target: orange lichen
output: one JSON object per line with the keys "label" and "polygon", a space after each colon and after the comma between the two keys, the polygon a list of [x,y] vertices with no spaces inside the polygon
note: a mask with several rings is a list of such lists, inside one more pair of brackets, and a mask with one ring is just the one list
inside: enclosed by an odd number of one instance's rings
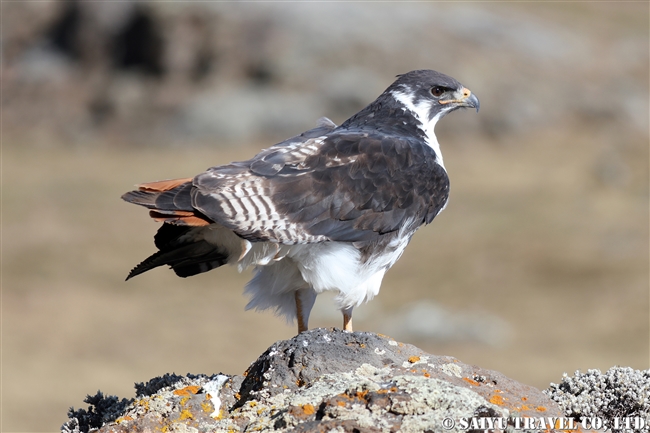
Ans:
{"label": "orange lichen", "polygon": [[535,409],[540,412],[544,412],[548,409],[542,406],[539,406]]}
{"label": "orange lichen", "polygon": [[315,413],[316,412],[314,406],[310,404],[306,404],[301,407],[306,415],[311,415]]}
{"label": "orange lichen", "polygon": [[356,392],[356,397],[360,399],[365,399],[366,395],[368,394],[368,390],[363,390],[365,391],[360,391]]}
{"label": "orange lichen", "polygon": [[530,410],[530,407],[526,405],[522,405],[520,409],[523,411],[527,411]]}
{"label": "orange lichen", "polygon": [[183,397],[180,401],[179,403],[181,407],[182,406],[183,406],[189,401],[190,397]]}
{"label": "orange lichen", "polygon": [[396,392],[399,390],[395,387],[392,387],[388,389],[381,389],[376,392],[379,394],[386,394],[392,392]]}
{"label": "orange lichen", "polygon": [[201,407],[203,411],[210,414],[214,411],[214,407],[210,401],[209,400],[201,403]]}
{"label": "orange lichen", "polygon": [[338,394],[337,397],[344,399],[351,400],[351,397],[345,393],[340,393],[342,394]]}
{"label": "orange lichen", "polygon": [[479,382],[478,382],[467,377],[464,377],[463,380],[471,384],[471,385],[478,386],[480,385]]}
{"label": "orange lichen", "polygon": [[191,394],[197,394],[201,387],[197,386],[187,386],[187,387],[180,389],[176,390],[173,392],[175,395],[184,396],[188,396]]}
{"label": "orange lichen", "polygon": [[235,398],[239,400],[241,397],[240,393],[236,392],[234,396],[235,396]]}
{"label": "orange lichen", "polygon": [[504,404],[504,400],[501,396],[497,395],[494,395],[489,399],[490,403],[497,405],[502,405]]}
{"label": "orange lichen", "polygon": [[145,411],[149,411],[149,401],[146,399],[142,399],[138,401],[135,403],[139,406],[143,407]]}
{"label": "orange lichen", "polygon": [[129,421],[133,420],[133,418],[127,415],[126,416],[120,417],[115,420],[116,425],[117,424],[121,424],[120,423]]}
{"label": "orange lichen", "polygon": [[423,376],[424,374],[424,378],[425,377],[429,378],[430,376],[431,375],[427,372],[424,372]]}
{"label": "orange lichen", "polygon": [[190,419],[194,419],[194,417],[192,413],[189,410],[185,409],[181,411],[179,419],[182,420]]}
{"label": "orange lichen", "polygon": [[420,357],[418,356],[412,356],[408,358],[408,362],[413,363],[415,363],[419,361],[420,359]]}

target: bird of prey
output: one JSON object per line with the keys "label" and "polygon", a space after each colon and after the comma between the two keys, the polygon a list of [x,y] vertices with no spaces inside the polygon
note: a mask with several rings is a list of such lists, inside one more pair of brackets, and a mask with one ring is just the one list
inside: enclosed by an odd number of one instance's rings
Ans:
{"label": "bird of prey", "polygon": [[309,315],[318,294],[330,290],[338,292],[335,300],[343,315],[343,329],[352,331],[352,309],[377,295],[385,272],[398,260],[416,230],[434,219],[445,207],[448,199],[449,181],[434,127],[443,116],[457,109],[466,107],[479,109],[479,99],[453,78],[432,70],[416,70],[401,75],[373,102],[338,126],[326,118],[321,119],[317,127],[263,150],[251,159],[210,168],[194,177],[145,183],[122,196],[125,201],[146,207],[153,219],[163,223],[154,238],[158,251],[133,268],[127,279],[162,265],[169,265],[178,276],[186,277],[209,271],[225,264],[237,265],[239,269],[254,267],[253,277],[244,290],[251,297],[245,309],[272,310],[291,321],[297,319],[299,333],[308,329]]}

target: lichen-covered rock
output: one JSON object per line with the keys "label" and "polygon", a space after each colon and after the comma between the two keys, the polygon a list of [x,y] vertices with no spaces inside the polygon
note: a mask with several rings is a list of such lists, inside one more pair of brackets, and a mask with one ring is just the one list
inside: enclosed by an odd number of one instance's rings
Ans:
{"label": "lichen-covered rock", "polygon": [[650,370],[637,370],[627,367],[613,367],[604,373],[596,369],[589,369],[585,374],[577,370],[573,376],[564,375],[560,384],[552,384],[544,392],[557,402],[567,415],[575,418],[590,417],[598,417],[607,421],[610,426],[615,425],[615,419],[636,418],[646,420],[647,424],[643,426],[636,426],[631,429],[612,429],[613,433],[626,432],[646,433],[650,431]]}
{"label": "lichen-covered rock", "polygon": [[456,427],[443,428],[443,420],[476,417],[562,417],[562,412],[558,405],[538,390],[507,378],[499,373],[464,364],[451,357],[430,355],[413,346],[371,333],[349,333],[332,329],[315,329],[273,345],[241,376],[213,375],[164,376],[136,386],[137,394],[134,399],[121,401],[114,397],[95,396],[86,400],[92,406],[87,410],[70,410],[70,420],[62,427],[64,432],[86,432],[98,429],[101,433],[136,431],[199,432],[205,431],[218,432],[267,431],[292,432],[448,432],[467,431]]}
{"label": "lichen-covered rock", "polygon": [[328,373],[339,373],[355,371],[364,364],[380,369],[388,368],[393,375],[403,374],[438,379],[458,387],[466,388],[478,394],[492,404],[506,409],[515,415],[527,416],[552,415],[551,404],[557,414],[561,413],[544,394],[535,388],[519,383],[499,373],[464,364],[452,357],[431,355],[414,346],[396,341],[391,338],[371,333],[349,333],[332,329],[316,329],[301,334],[289,340],[281,341],[273,345],[252,364],[241,387],[241,400],[271,396],[286,389],[293,391],[312,385],[315,380]]}

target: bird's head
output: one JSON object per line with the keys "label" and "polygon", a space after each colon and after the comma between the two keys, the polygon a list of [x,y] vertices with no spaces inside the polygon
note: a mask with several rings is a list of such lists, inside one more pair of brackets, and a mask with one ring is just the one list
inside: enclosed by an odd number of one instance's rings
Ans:
{"label": "bird's head", "polygon": [[437,122],[446,114],[460,108],[475,108],[478,112],[479,106],[479,99],[454,78],[432,70],[416,70],[398,76],[397,80],[386,89],[375,101],[343,123],[340,128],[373,128],[385,131],[396,131],[400,134],[406,134],[411,133],[413,129],[419,129],[429,144],[436,142],[434,128]]}
{"label": "bird's head", "polygon": [[432,70],[416,70],[398,76],[397,80],[386,90],[385,94],[389,94],[408,109],[414,112],[422,123],[435,123],[446,114],[460,108],[475,108],[478,112],[480,104],[477,97],[454,78]]}

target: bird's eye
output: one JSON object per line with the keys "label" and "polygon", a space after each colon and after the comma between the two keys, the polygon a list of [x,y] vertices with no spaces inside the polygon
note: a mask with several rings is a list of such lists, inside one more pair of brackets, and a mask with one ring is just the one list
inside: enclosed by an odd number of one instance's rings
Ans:
{"label": "bird's eye", "polygon": [[437,97],[441,96],[444,92],[445,90],[444,88],[439,86],[434,86],[430,91],[433,96]]}

